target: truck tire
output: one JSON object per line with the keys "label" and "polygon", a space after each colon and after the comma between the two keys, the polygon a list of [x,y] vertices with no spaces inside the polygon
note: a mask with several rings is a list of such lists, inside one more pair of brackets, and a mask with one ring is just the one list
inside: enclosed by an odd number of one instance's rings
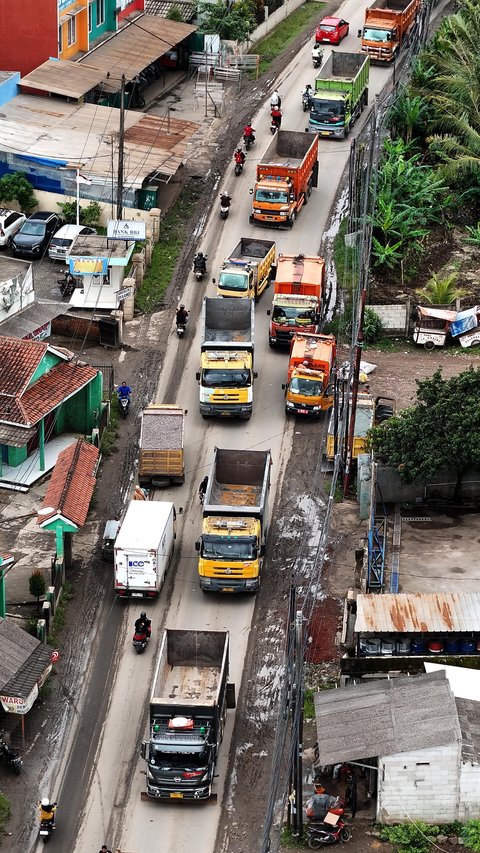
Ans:
{"label": "truck tire", "polygon": [[290,228],[292,228],[295,222],[296,216],[295,212],[294,210],[289,218],[288,217],[287,223]]}
{"label": "truck tire", "polygon": [[309,197],[308,194],[308,188],[307,190],[304,194],[304,199],[303,203],[305,207],[308,203],[308,199]]}
{"label": "truck tire", "polygon": [[250,214],[249,217],[249,222],[250,224],[254,224],[254,218],[253,214]]}
{"label": "truck tire", "polygon": [[367,88],[364,93],[363,100],[364,107],[366,107],[368,104],[368,88]]}

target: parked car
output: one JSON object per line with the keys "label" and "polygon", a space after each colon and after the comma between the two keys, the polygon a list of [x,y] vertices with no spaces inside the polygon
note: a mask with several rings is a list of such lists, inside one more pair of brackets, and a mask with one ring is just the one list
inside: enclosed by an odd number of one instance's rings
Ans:
{"label": "parked car", "polygon": [[95,228],[85,226],[68,224],[62,226],[54,235],[50,241],[48,249],[49,258],[56,260],[65,260],[70,253],[71,248],[75,239],[79,235],[89,235],[97,233]]}
{"label": "parked car", "polygon": [[315,39],[316,43],[329,43],[335,45],[339,45],[342,40],[349,34],[349,23],[343,19],[335,17],[324,17],[316,29]]}
{"label": "parked car", "polygon": [[52,236],[59,228],[61,224],[61,220],[58,214],[50,212],[37,212],[26,219],[20,229],[10,241],[11,250],[13,255],[28,255],[36,257],[41,257],[45,252]]}
{"label": "parked car", "polygon": [[19,230],[27,218],[24,214],[6,208],[0,207],[0,248],[8,245],[9,241]]}

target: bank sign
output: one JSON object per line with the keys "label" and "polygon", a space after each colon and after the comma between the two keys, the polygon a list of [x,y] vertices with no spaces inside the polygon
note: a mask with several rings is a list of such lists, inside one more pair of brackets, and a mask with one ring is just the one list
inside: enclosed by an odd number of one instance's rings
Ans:
{"label": "bank sign", "polygon": [[146,226],[145,222],[141,220],[137,221],[121,220],[109,220],[107,224],[107,239],[124,240],[137,240],[141,241],[146,239]]}

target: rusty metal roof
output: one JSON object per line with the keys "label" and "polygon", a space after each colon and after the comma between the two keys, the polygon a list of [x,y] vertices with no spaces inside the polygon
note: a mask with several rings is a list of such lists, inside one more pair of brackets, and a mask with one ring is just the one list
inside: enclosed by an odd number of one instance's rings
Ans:
{"label": "rusty metal roof", "polygon": [[355,625],[355,633],[383,634],[388,633],[417,633],[476,632],[480,631],[480,593],[411,593],[407,594],[366,594],[357,596],[357,613]]}

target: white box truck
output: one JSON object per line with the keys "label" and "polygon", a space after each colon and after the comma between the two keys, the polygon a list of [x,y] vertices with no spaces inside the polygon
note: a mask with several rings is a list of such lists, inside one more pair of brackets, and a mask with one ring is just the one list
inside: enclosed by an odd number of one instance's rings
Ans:
{"label": "white box truck", "polygon": [[114,555],[114,574],[115,592],[122,597],[142,597],[153,598],[157,596],[162,586],[174,549],[176,512],[173,503],[169,502],[132,500],[122,522],[115,542]]}

